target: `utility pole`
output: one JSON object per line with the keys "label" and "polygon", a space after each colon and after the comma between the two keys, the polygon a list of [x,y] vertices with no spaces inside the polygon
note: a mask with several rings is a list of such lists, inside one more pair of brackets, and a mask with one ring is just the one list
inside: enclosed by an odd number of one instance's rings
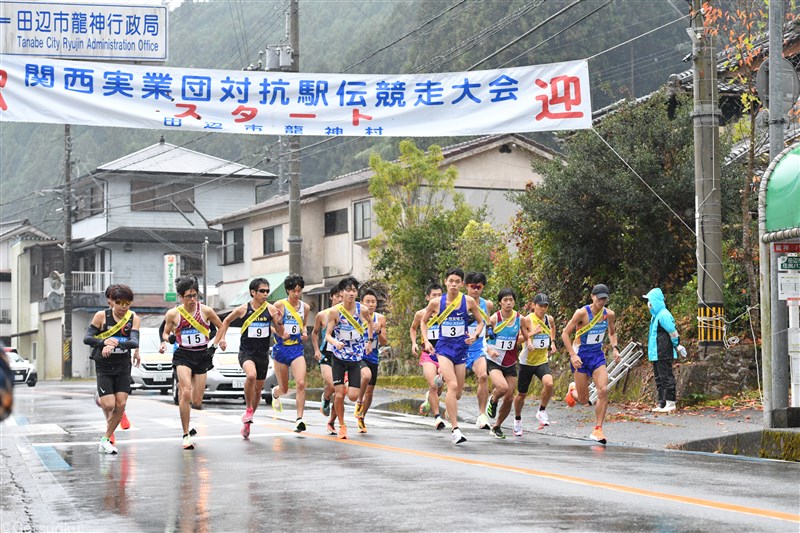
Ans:
{"label": "utility pole", "polygon": [[698,321],[699,347],[703,348],[702,358],[706,359],[715,346],[723,345],[723,327],[724,315],[721,225],[721,192],[719,150],[719,129],[720,115],[717,100],[716,58],[711,34],[703,27],[702,0],[693,0],[691,27],[687,30],[693,44],[693,54],[694,104],[693,111],[695,159],[696,243],[696,251],[698,266]]}
{"label": "utility pole", "polygon": [[[289,252],[289,269],[291,274],[302,275],[302,267],[301,248],[302,242],[300,208],[300,165],[299,156],[300,144],[298,135],[291,135],[288,143],[289,157],[288,165],[289,181],[289,234],[288,238]],[[300,68],[299,61],[300,56],[299,47],[299,15],[298,0],[290,0],[289,11],[289,41],[291,49],[292,59],[290,72],[299,72]]]}
{"label": "utility pole", "polygon": [[65,138],[65,183],[63,195],[63,208],[65,231],[63,251],[64,255],[64,303],[63,307],[64,317],[62,353],[62,379],[70,379],[72,375],[72,309],[73,305],[72,268],[72,226],[71,222],[72,206],[71,195],[72,143],[70,125],[66,123],[64,132]]}

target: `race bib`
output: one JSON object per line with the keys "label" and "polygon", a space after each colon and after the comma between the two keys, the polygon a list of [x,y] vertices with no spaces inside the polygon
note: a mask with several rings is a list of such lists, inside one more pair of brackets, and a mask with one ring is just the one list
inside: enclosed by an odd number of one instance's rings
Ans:
{"label": "race bib", "polygon": [[[123,348],[119,346],[115,346],[111,351],[110,353],[113,354],[127,354],[128,350]],[[112,337],[121,343],[127,340],[127,338],[123,337]]]}
{"label": "race bib", "polygon": [[496,339],[496,350],[506,351],[511,350],[515,347],[516,343],[516,339]]}
{"label": "race bib", "polygon": [[349,329],[345,330],[340,328],[337,335],[337,339],[341,341],[355,341],[361,339],[362,337],[360,333],[354,329]]}
{"label": "race bib", "polygon": [[445,324],[441,326],[441,330],[440,334],[442,337],[453,338],[463,336],[465,332],[465,328],[463,324],[455,325],[447,325]]}
{"label": "race bib", "polygon": [[531,343],[534,349],[542,349],[549,348],[550,344],[550,337],[546,337],[535,337],[531,339]]}
{"label": "race bib", "polygon": [[197,330],[192,328],[192,329],[181,330],[180,343],[181,346],[192,347],[206,345],[207,341],[206,337]]}
{"label": "race bib", "polygon": [[439,338],[440,330],[437,326],[433,328],[429,328],[427,331],[427,339],[430,340],[438,340]]}
{"label": "race bib", "polygon": [[291,335],[296,335],[300,334],[300,328],[298,324],[294,323],[295,324],[285,324],[284,326],[284,330],[288,332]]}
{"label": "race bib", "polygon": [[261,339],[269,337],[270,333],[269,324],[266,322],[253,322],[247,329],[247,334],[248,338]]}
{"label": "race bib", "polygon": [[604,332],[594,333],[591,332],[587,334],[586,340],[586,344],[589,345],[599,344],[603,342],[605,334],[605,330]]}

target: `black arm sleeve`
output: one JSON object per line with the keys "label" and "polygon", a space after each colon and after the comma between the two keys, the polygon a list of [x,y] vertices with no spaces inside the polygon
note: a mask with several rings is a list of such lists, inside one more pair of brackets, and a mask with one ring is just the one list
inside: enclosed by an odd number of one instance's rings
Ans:
{"label": "black arm sleeve", "polygon": [[99,328],[90,323],[83,341],[86,345],[94,347],[97,346],[104,346],[104,340],[96,338],[95,335],[99,334],[100,332]]}
{"label": "black arm sleeve", "polygon": [[119,343],[119,347],[128,350],[132,350],[139,347],[139,330],[132,330],[127,340]]}

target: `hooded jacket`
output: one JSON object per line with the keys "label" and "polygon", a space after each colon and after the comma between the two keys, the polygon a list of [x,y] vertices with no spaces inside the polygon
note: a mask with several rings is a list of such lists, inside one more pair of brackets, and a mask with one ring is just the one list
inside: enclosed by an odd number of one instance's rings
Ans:
{"label": "hooded jacket", "polygon": [[648,345],[648,361],[654,361],[661,359],[677,358],[676,348],[679,344],[680,340],[675,323],[674,318],[666,306],[663,291],[659,288],[654,288],[645,295],[650,304],[651,319],[649,328]]}

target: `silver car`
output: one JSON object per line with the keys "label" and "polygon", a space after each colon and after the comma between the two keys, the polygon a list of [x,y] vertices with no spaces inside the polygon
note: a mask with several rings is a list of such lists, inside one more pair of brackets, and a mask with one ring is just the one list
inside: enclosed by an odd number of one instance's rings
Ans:
{"label": "silver car", "polygon": [[157,390],[163,395],[169,394],[173,383],[172,358],[171,350],[163,354],[159,353],[160,341],[158,328],[142,327],[140,331],[139,353],[141,361],[140,367],[131,367],[131,390]]}
{"label": "silver car", "polygon": [[34,387],[38,380],[38,375],[35,366],[27,360],[22,358],[17,352],[15,348],[5,348],[7,357],[8,355],[9,365],[12,372],[15,385],[25,383],[30,387]]}
{"label": "silver car", "polygon": [[[244,399],[244,384],[246,375],[239,364],[238,357],[241,334],[240,328],[228,328],[225,337],[228,346],[224,351],[218,348],[213,360],[214,367],[207,372],[206,387],[204,394],[204,399],[221,398]],[[277,384],[277,377],[275,376],[272,358],[272,348],[270,348],[270,354],[266,380],[262,392],[262,396],[267,402],[271,402],[271,388]],[[173,400],[176,405],[179,404],[177,387],[173,387]]]}

